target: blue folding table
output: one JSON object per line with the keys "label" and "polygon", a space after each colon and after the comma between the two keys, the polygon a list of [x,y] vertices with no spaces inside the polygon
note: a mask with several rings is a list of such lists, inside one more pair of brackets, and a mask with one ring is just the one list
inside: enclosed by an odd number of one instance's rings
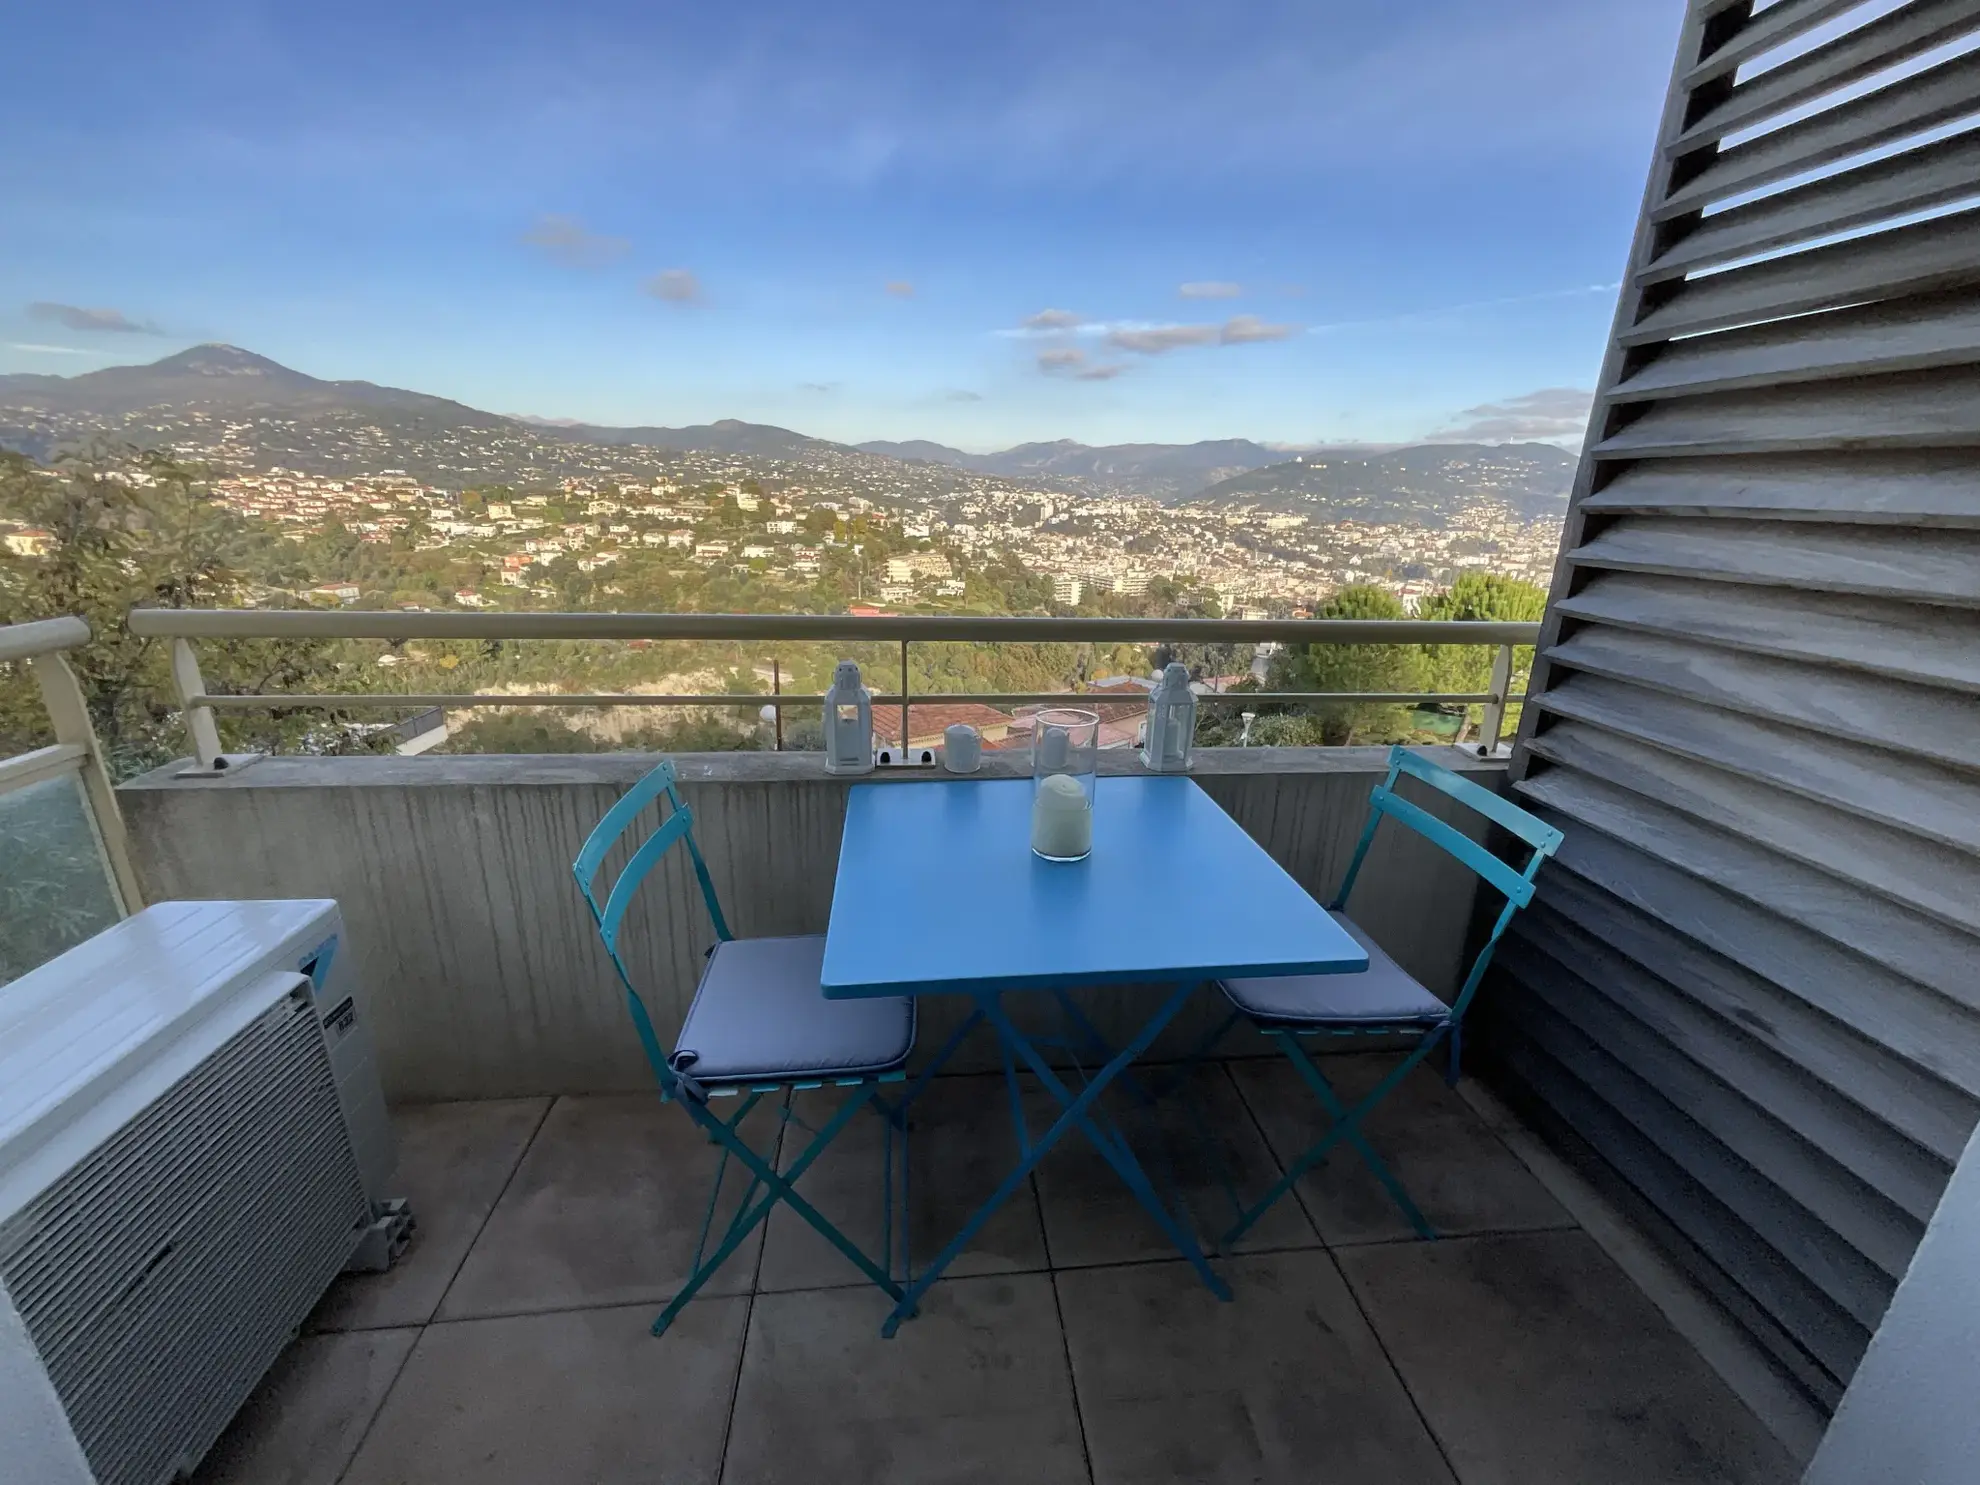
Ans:
{"label": "blue folding table", "polygon": [[[850,795],[821,976],[826,997],[967,994],[976,1007],[920,1076],[931,1077],[971,1029],[988,1022],[1000,1040],[1020,1143],[1019,1163],[907,1290],[883,1328],[889,1336],[995,1210],[1019,1188],[1046,1152],[1074,1127],[1085,1135],[1217,1296],[1231,1297],[1188,1228],[1161,1200],[1128,1145],[1096,1109],[1096,1100],[1176,1015],[1196,988],[1217,979],[1364,971],[1367,953],[1192,780],[1174,776],[1099,779],[1090,857],[1078,863],[1047,863],[1029,852],[1030,780],[857,785]],[[1075,1094],[1007,1014],[1001,998],[1016,991],[1048,992],[1105,1061]],[[1151,985],[1149,1019],[1119,1050],[1108,1048],[1065,991],[1105,984]],[[1034,1074],[1062,1109],[1044,1136],[1031,1140],[1017,1105],[1019,1063]]]}

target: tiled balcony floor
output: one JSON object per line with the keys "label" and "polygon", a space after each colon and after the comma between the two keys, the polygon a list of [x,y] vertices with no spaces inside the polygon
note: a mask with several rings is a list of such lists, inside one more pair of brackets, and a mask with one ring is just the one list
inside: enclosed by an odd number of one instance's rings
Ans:
{"label": "tiled balcony floor", "polygon": [[[659,1482],[1244,1482],[1595,1485],[1791,1481],[1795,1471],[1769,1434],[1458,1096],[1420,1068],[1368,1129],[1445,1238],[1416,1242],[1359,1163],[1339,1154],[1222,1263],[1238,1297],[1220,1305],[1199,1284],[1087,1146],[1061,1145],[891,1342],[878,1336],[886,1300],[783,1209],[659,1341],[647,1327],[686,1269],[714,1154],[680,1112],[645,1094],[406,1107],[399,1112],[402,1187],[422,1224],[416,1246],[390,1275],[342,1280],[196,1478],[200,1485],[610,1485]],[[959,1075],[938,1080],[916,1110],[916,1253],[930,1255],[1015,1159],[1001,1080]],[[1285,1066],[1263,1060],[1204,1068],[1197,1093],[1242,1189],[1258,1193],[1318,1126],[1313,1109]],[[802,1189],[858,1237],[858,1214],[877,1203],[877,1122],[863,1119],[806,1177]],[[1205,1228],[1226,1226],[1227,1199],[1178,1121],[1175,1173]],[[1352,1096],[1381,1074],[1383,1057],[1330,1058],[1333,1080]]]}

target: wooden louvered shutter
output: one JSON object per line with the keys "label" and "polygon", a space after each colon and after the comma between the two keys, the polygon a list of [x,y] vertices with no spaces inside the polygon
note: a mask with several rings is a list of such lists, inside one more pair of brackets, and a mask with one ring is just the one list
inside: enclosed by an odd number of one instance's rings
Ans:
{"label": "wooden louvered shutter", "polygon": [[1512,773],[1520,797],[1568,834],[1481,1005],[1499,1068],[1635,1209],[1816,1401],[1831,1407],[1860,1358],[1976,1118],[1980,1075],[1980,48],[1980,0],[1916,0],[1896,8],[1821,0],[1692,0],[1579,474]]}

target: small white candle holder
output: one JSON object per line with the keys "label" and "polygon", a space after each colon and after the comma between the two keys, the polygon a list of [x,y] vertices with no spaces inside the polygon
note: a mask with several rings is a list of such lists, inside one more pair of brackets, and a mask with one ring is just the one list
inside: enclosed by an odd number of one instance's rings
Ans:
{"label": "small white candle holder", "polygon": [[1032,754],[1034,787],[1030,842],[1034,853],[1047,861],[1070,862],[1084,859],[1092,848],[1092,814],[1096,788],[1099,718],[1095,712],[1068,708],[1050,708],[1039,711],[1034,721]]}

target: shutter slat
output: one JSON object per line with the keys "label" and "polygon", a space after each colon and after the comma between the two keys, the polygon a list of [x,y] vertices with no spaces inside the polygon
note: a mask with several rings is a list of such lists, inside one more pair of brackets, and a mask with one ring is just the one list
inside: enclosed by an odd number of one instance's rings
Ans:
{"label": "shutter slat", "polygon": [[[1685,843],[1668,840],[1661,821],[1650,832],[1639,829],[1629,814],[1606,809],[1596,795],[1601,787],[1556,769],[1521,785],[1536,814],[1568,835],[1557,857],[1565,871],[1582,878],[1716,954],[1729,959],[1877,1045],[1910,1067],[1911,1075],[1944,1083],[1969,1109],[1975,1097],[1980,1065],[1969,1051],[1971,1013],[1940,994],[1871,961],[1830,936],[1820,934],[1742,892],[1729,891],[1722,881],[1695,873],[1665,853],[1686,854]],[[1601,821],[1626,823],[1635,835],[1621,838],[1602,828]],[[1559,808],[1549,793],[1576,805],[1576,811]],[[1542,779],[1553,781],[1544,795],[1537,786]]]}
{"label": "shutter slat", "polygon": [[1965,448],[1980,443],[1980,371],[1964,370],[1884,376],[1655,401],[1645,404],[1642,414],[1593,448],[1597,458],[1651,458],[1833,451]]}
{"label": "shutter slat", "polygon": [[[1566,719],[1533,740],[1534,753],[1556,764],[1616,784],[1674,810],[1850,885],[1860,900],[1877,895],[1931,917],[1954,932],[1936,936],[1947,952],[1980,955],[1980,943],[1971,939],[1980,929],[1980,864],[1970,854],[1862,818],[1849,825],[1846,848],[1837,833],[1833,809],[1717,766],[1716,761],[1694,759]],[[1875,914],[1876,902],[1864,900],[1864,911]]]}
{"label": "shutter slat", "polygon": [[1707,168],[1674,189],[1650,211],[1651,220],[1664,223],[1696,212],[1709,205],[1975,114],[1980,108],[1980,50],[1956,57],[1755,139],[1722,149]]}
{"label": "shutter slat", "polygon": [[1723,580],[1699,581],[1619,571],[1600,574],[1556,608],[1571,617],[1679,639],[1691,639],[1748,653],[1815,662],[1916,684],[1980,693],[1980,652],[1971,615],[1959,611],[1874,599],[1747,588]]}
{"label": "shutter slat", "polygon": [[1552,690],[1538,703],[1552,716],[1567,718],[1719,767],[1742,777],[1770,784],[1966,852],[1980,851],[1980,781],[1965,780],[1945,770],[1879,755],[1856,745],[1642,691],[1599,676],[1578,675]]}
{"label": "shutter slat", "polygon": [[1782,0],[1762,12],[1687,72],[1683,81],[1690,89],[1737,71],[1740,66],[1860,4],[1862,0]]}
{"label": "shutter slat", "polygon": [[1980,0],[1915,0],[1909,4],[1736,86],[1726,100],[1677,136],[1665,150],[1674,159],[1739,131],[1957,39],[1980,26]]}
{"label": "shutter slat", "polygon": [[1946,530],[1928,545],[1885,527],[1853,529],[1780,522],[1624,517],[1570,553],[1570,560],[1581,566],[1790,587],[1806,591],[1889,596],[1943,604],[1980,605],[1980,532]]}
{"label": "shutter slat", "polygon": [[1590,1005],[1603,1001],[1615,1016],[1636,1020],[1653,1036],[1741,1094],[1832,1158],[1883,1200],[1859,1216],[1838,1215],[1839,1231],[1847,1225],[1862,1250],[1892,1257],[1889,1245],[1904,1241],[1935,1209],[1947,1177],[1946,1164],[1829,1086],[1733,1018],[1720,1015],[1578,926],[1551,906],[1544,905],[1523,918],[1502,949],[1511,969],[1538,953],[1575,977],[1575,988]]}
{"label": "shutter slat", "polygon": [[1638,279],[1647,285],[1682,278],[1688,273],[1916,211],[1955,202],[1980,190],[1980,132],[1979,128],[1936,141],[1900,157],[1876,161],[1712,216],[1653,261]]}
{"label": "shutter slat", "polygon": [[[1809,1284],[1864,1328],[1876,1325],[1897,1282],[1784,1190],[1789,1183],[1826,1205],[1852,1198],[1860,1207],[1874,1197],[1852,1181],[1841,1194],[1832,1167],[1696,1068],[1673,1082],[1646,1037],[1598,1011],[1588,1019],[1605,1035],[1598,1040],[1561,1009],[1585,1005],[1542,969],[1543,992],[1510,1004],[1507,1015],[1526,1035],[1568,1067],[1585,1067],[1599,1074],[1588,1081],[1600,1098],[1689,1176],[1733,1211]],[[1651,1073],[1665,1073],[1669,1093],[1689,1095],[1680,1103],[1633,1070],[1632,1059]],[[1749,1158],[1771,1158],[1771,1168],[1784,1176],[1781,1185],[1760,1178]]]}
{"label": "shutter slat", "polygon": [[1616,386],[1610,400],[1624,403],[1756,389],[1859,376],[1980,363],[1980,297],[1968,294],[1872,304],[1698,336],[1671,344]]}
{"label": "shutter slat", "polygon": [[1980,210],[1963,212],[1687,281],[1671,300],[1650,311],[1617,338],[1623,346],[1643,346],[1673,338],[1864,302],[1867,298],[1892,298],[1980,282]]}
{"label": "shutter slat", "polygon": [[[1713,888],[1758,914],[1779,952],[1804,975],[1821,974],[1830,982],[1821,993],[1833,1015],[1838,998],[1852,998],[1847,1020],[1970,1094],[1980,1094],[1980,986],[1970,972],[1976,948],[1973,937],[1922,915],[1873,900],[1840,879],[1578,769],[1555,766],[1532,774],[1519,785],[1521,795],[1623,843],[1646,860],[1656,860]],[[1560,849],[1568,854],[1583,830]]]}
{"label": "shutter slat", "polygon": [[1780,1256],[1600,1099],[1580,1075],[1508,1028],[1507,1058],[1514,1070],[1546,1095],[1549,1102],[1567,1116],[1576,1133],[1652,1202],[1659,1214],[1729,1276],[1835,1378],[1848,1377],[1869,1342],[1865,1331],[1780,1260]]}
{"label": "shutter slat", "polygon": [[[1673,923],[1707,898],[1694,882],[1652,864],[1633,872],[1627,847],[1596,837],[1582,857],[1583,870],[1570,870],[1548,879],[1541,895],[1542,915],[1555,914],[1783,1056],[1859,1108],[1884,1120],[1893,1132],[1925,1152],[1927,1165],[1917,1178],[1926,1186],[1942,1183],[1973,1131],[1980,1106],[1943,1080],[1920,1077],[1909,1062],[1784,988],[1780,983],[1703,944]],[[1643,889],[1626,898],[1608,891],[1602,879],[1621,872]],[[1524,914],[1513,931],[1524,931]]]}
{"label": "shutter slat", "polygon": [[1704,644],[1687,646],[1655,636],[1602,628],[1587,628],[1543,652],[1551,662],[1668,692],[1705,704],[1980,771],[1980,739],[1973,730],[1974,702],[1970,696],[1840,671],[1817,665],[1741,653]]}
{"label": "shutter slat", "polygon": [[1980,526],[1980,484],[1974,478],[1970,453],[1922,452],[1855,456],[1845,460],[1823,455],[1697,459],[1671,458],[1625,466],[1604,488],[1586,497],[1582,508],[1589,511],[1664,513],[1683,516],[1716,515],[1930,526]]}

